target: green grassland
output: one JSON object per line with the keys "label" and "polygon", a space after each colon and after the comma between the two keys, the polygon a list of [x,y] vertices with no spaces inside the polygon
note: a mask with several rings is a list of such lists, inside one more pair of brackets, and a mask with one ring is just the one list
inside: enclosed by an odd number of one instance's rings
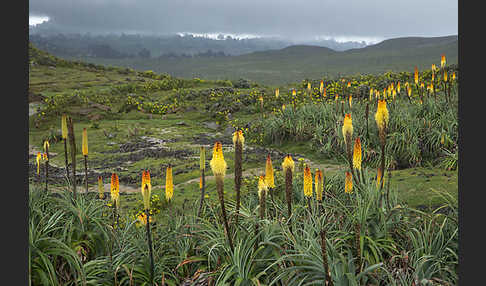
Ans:
{"label": "green grassland", "polygon": [[152,70],[159,73],[168,73],[176,77],[191,78],[197,77],[207,79],[233,80],[243,78],[267,85],[289,84],[306,79],[313,79],[322,77],[333,78],[367,73],[372,74],[378,74],[390,71],[396,72],[411,71],[416,66],[421,70],[430,69],[431,64],[437,62],[437,55],[445,54],[449,64],[458,64],[458,39],[456,35],[447,37],[425,38],[416,37],[391,39],[374,45],[359,49],[353,49],[345,51],[336,51],[323,47],[301,45],[288,47],[280,50],[273,50],[251,53],[237,56],[202,58],[114,59],[90,58],[81,58],[85,61],[112,66],[125,66],[140,70]]}
{"label": "green grassland", "polygon": [[[404,72],[349,76],[330,81],[322,72],[311,80],[273,86],[237,81],[178,78],[165,74],[62,60],[29,46],[29,280],[31,285],[325,285],[327,280],[339,285],[458,285],[457,163],[458,149],[457,89],[459,70],[454,64],[441,70],[457,77],[448,85],[435,78],[435,94],[428,93],[413,84],[413,73]],[[377,168],[380,162],[378,131],[374,117],[378,97],[368,99],[369,88],[381,91],[398,82],[402,82],[402,91],[386,97],[389,116],[386,139],[384,188],[377,186]],[[362,141],[362,169],[351,193],[346,193],[345,172],[349,170],[342,130],[344,113],[352,114],[354,136]],[[74,200],[64,169],[64,144],[61,137],[61,117],[64,113],[73,118],[76,147],[76,179],[78,196]],[[230,227],[223,227],[222,210],[214,176],[209,165],[215,141],[220,141],[227,166],[223,192]],[[236,128],[242,129],[245,137],[242,162],[241,209],[236,213],[234,172],[236,159],[231,135]],[[320,202],[304,195],[304,164],[314,173],[318,167],[324,174],[324,199]],[[152,189],[150,205],[151,223],[143,225],[142,211],[141,176],[144,169],[150,169]],[[266,199],[259,199],[267,192],[258,189],[259,177],[264,173],[267,154],[273,162],[275,184]],[[201,194],[199,187],[199,149],[205,146],[206,194],[201,214],[197,215]],[[36,155],[43,150],[44,140],[49,140],[49,192],[45,191],[45,162],[37,175]],[[120,184],[120,209],[113,208],[110,198],[110,176],[118,173]],[[292,184],[286,185],[281,163],[287,153],[295,160]],[[84,158],[82,154],[82,132],[85,127],[88,134],[88,195],[85,191]],[[173,166],[174,195],[170,202],[165,199],[166,167]],[[97,176],[103,177],[105,199],[98,199]],[[419,81],[431,82],[431,70],[420,72]],[[327,88],[326,98],[318,91],[321,79]],[[405,92],[404,82],[409,82],[413,91],[409,98]],[[291,195],[291,216],[288,212],[287,189]],[[281,91],[279,97],[274,95],[275,86]],[[436,51],[436,65],[441,55]]]}
{"label": "green grassland", "polygon": [[[29,89],[32,94],[40,95],[44,100],[31,102],[43,105],[46,99],[77,94],[87,94],[87,99],[71,105],[67,104],[51,111],[42,117],[42,113],[30,117],[29,144],[42,151],[43,140],[60,132],[60,113],[68,112],[75,120],[75,130],[77,146],[77,174],[84,174],[83,157],[81,151],[81,133],[83,128],[88,128],[90,152],[88,158],[90,169],[105,175],[114,172],[118,173],[123,183],[134,188],[138,187],[142,169],[152,169],[154,189],[163,197],[165,167],[169,164],[174,165],[174,184],[176,185],[174,202],[177,206],[186,199],[193,200],[199,196],[198,183],[182,184],[199,177],[198,161],[199,146],[204,145],[208,151],[206,161],[210,159],[212,144],[217,140],[226,140],[227,144],[231,141],[231,133],[224,134],[224,128],[234,122],[251,122],[259,118],[258,108],[235,111],[232,115],[234,120],[221,125],[219,129],[207,128],[204,123],[217,121],[213,114],[205,110],[207,104],[205,96],[197,96],[184,102],[165,114],[151,114],[145,110],[131,110],[125,113],[119,111],[128,92],[114,93],[114,88],[124,85],[143,86],[151,82],[157,82],[150,73],[130,71],[121,68],[101,69],[97,66],[85,67],[81,66],[33,64],[29,71]],[[437,205],[441,199],[434,194],[433,189],[457,194],[457,171],[448,171],[436,166],[426,166],[392,171],[391,188],[397,188],[400,197],[412,206]],[[249,151],[244,166],[244,170],[260,168],[262,174],[267,152],[291,153],[307,160],[312,167],[319,167],[329,171],[326,176],[332,176],[346,166],[341,157],[325,158],[307,142],[291,141],[277,144],[268,143],[262,152]],[[182,81],[181,87],[134,92],[146,101],[171,102],[178,94],[197,93],[232,85],[226,81],[187,79]],[[121,145],[145,140],[140,138],[157,138],[163,141],[163,146],[168,150],[165,156],[128,159],[131,152],[117,152]],[[64,163],[64,144],[60,141],[51,140],[50,152],[57,155],[52,157],[50,164],[63,169]],[[234,157],[231,145],[225,145],[225,158],[229,166],[228,174],[233,173]],[[273,96],[273,89],[268,87],[260,87],[258,91],[267,98]],[[256,92],[254,88],[248,89],[233,88],[235,92],[245,94]],[[272,156],[277,170],[283,157]],[[214,193],[214,183],[209,180],[209,194]],[[88,180],[91,187],[95,187],[96,181],[94,176]],[[202,135],[207,139],[204,144],[198,143],[198,138]],[[248,140],[247,147],[260,146],[255,142]],[[179,152],[184,155],[178,157],[170,156]],[[232,179],[227,179],[227,186],[233,184]],[[31,58],[40,62],[40,55]],[[281,91],[291,86],[280,86]],[[103,182],[108,183],[109,178],[105,177]],[[63,185],[59,180],[53,184]],[[52,57],[53,61],[63,61]],[[141,196],[136,193],[128,196]],[[293,88],[301,84],[292,84]],[[35,162],[33,155],[30,162]],[[43,58],[50,55],[41,54]],[[109,109],[102,109],[98,105]]]}

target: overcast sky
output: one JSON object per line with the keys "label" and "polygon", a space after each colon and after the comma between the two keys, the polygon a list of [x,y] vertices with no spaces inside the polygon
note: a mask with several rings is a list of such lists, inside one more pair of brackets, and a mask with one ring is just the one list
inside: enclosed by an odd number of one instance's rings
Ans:
{"label": "overcast sky", "polygon": [[29,0],[29,16],[47,16],[52,21],[67,28],[81,32],[142,32],[164,34],[181,32],[208,33],[220,32],[225,33],[279,36],[295,40],[302,40],[327,36],[345,38],[377,38],[381,39],[408,36],[435,36],[456,35],[458,31],[458,0],[299,0],[145,0]]}

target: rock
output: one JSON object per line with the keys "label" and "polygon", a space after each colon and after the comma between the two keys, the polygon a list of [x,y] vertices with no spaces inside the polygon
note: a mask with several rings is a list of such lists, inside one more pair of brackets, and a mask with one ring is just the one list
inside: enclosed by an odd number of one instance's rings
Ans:
{"label": "rock", "polygon": [[188,126],[188,124],[187,124],[183,121],[179,121],[181,122],[177,122],[176,125],[181,126]]}
{"label": "rock", "polygon": [[217,130],[219,128],[219,124],[218,124],[214,122],[206,122],[202,124],[207,128],[214,130]]}
{"label": "rock", "polygon": [[231,126],[229,126],[225,128],[223,132],[225,136],[231,136],[235,131],[235,129]]}

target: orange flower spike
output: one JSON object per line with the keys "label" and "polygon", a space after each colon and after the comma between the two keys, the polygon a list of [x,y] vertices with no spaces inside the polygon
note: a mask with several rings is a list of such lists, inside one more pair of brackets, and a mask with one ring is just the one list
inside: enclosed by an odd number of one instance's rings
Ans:
{"label": "orange flower spike", "polygon": [[375,114],[375,120],[380,131],[381,132],[388,126],[389,116],[388,110],[386,106],[386,101],[384,100],[379,100],[377,110]]}
{"label": "orange flower spike", "polygon": [[352,107],[352,97],[350,94],[349,99],[349,105],[351,109]]}
{"label": "orange flower spike", "polygon": [[213,156],[210,162],[210,166],[215,176],[225,176],[227,164],[226,165],[222,151],[222,145],[220,142],[216,142],[214,146],[213,152]]}
{"label": "orange flower spike", "polygon": [[347,140],[351,138],[352,138],[353,130],[351,114],[345,114],[345,117],[343,122],[342,133],[344,138],[345,144],[347,144]]}
{"label": "orange flower spike", "polygon": [[262,192],[263,192],[267,193],[268,187],[265,181],[265,177],[262,175],[259,176],[258,189],[258,195],[261,200]]}
{"label": "orange flower spike", "polygon": [[324,97],[328,96],[326,94],[326,88],[324,88],[323,91],[323,97]]}
{"label": "orange flower spike", "polygon": [[323,182],[323,178],[322,171],[317,169],[316,168],[315,177],[315,187],[316,197],[317,201],[322,201],[323,195],[323,191],[324,187]]}
{"label": "orange flower spike", "polygon": [[444,80],[443,78],[444,82],[447,82],[448,78],[448,73],[446,72],[444,72]]}
{"label": "orange flower spike", "polygon": [[118,208],[119,204],[119,179],[116,173],[113,173],[111,177],[110,193],[112,202],[114,202]]}
{"label": "orange flower spike", "polygon": [[142,183],[141,190],[143,199],[144,207],[145,210],[149,210],[150,209],[150,205],[151,187],[152,187],[151,184],[150,173],[148,170],[144,170],[142,173]]}
{"label": "orange flower spike", "polygon": [[352,193],[353,187],[352,175],[351,173],[347,171],[345,174],[345,193]]}
{"label": "orange flower spike", "polygon": [[419,68],[415,67],[414,78],[415,84],[418,85],[418,69]]}
{"label": "orange flower spike", "polygon": [[360,139],[358,136],[355,141],[353,153],[353,168],[358,169],[356,170],[361,170],[362,154]]}
{"label": "orange flower spike", "polygon": [[303,192],[304,190],[304,196],[308,197],[312,197],[312,177],[310,169],[307,165],[304,170],[304,187]]}
{"label": "orange flower spike", "polygon": [[398,82],[397,87],[397,92],[400,93],[401,87],[400,82]]}
{"label": "orange flower spike", "polygon": [[446,59],[445,54],[442,54],[441,57],[441,68],[445,67],[446,63]]}
{"label": "orange flower spike", "polygon": [[166,177],[165,192],[166,200],[169,201],[172,199],[173,195],[173,182],[172,171],[172,167],[169,165],[166,170]]}
{"label": "orange flower spike", "polygon": [[286,155],[284,158],[284,161],[282,163],[282,169],[283,169],[285,173],[287,169],[290,169],[292,173],[294,172],[295,164],[291,156],[290,155]]}
{"label": "orange flower spike", "polygon": [[82,143],[82,150],[83,156],[87,156],[88,154],[88,142],[87,129],[85,128],[83,128]]}
{"label": "orange flower spike", "polygon": [[274,179],[274,172],[270,155],[269,153],[267,156],[266,164],[265,177],[265,181],[266,185],[270,188],[275,188]]}

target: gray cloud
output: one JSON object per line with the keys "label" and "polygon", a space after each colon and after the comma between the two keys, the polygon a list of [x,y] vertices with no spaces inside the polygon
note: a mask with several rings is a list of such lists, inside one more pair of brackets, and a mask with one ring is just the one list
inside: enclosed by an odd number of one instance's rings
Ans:
{"label": "gray cloud", "polygon": [[163,34],[181,32],[207,33],[212,32],[257,34],[262,35],[278,35],[293,39],[306,39],[320,35],[355,37],[353,36],[387,38],[406,36],[438,36],[458,34],[457,0],[410,0],[404,1],[374,0],[310,0],[302,1],[280,0],[249,0],[243,1],[227,0],[78,0],[29,0],[29,15],[46,15],[56,24],[72,30],[99,32],[127,32],[131,31]]}

